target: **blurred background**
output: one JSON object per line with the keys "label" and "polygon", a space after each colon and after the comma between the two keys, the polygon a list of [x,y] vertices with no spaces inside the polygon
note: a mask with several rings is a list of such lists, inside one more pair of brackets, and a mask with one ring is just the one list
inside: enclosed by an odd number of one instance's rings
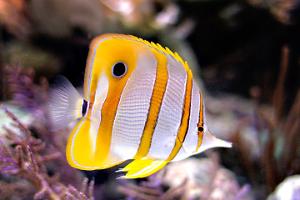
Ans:
{"label": "blurred background", "polygon": [[[63,0],[0,0],[0,199],[136,199],[140,200],[157,199],[202,199],[217,200],[260,199],[279,200],[300,199],[300,36],[300,0],[294,0]],[[57,75],[64,75],[77,87],[82,87],[85,66],[90,40],[101,33],[121,33],[132,34],[161,44],[179,53],[190,65],[198,82],[205,88],[206,111],[209,129],[216,135],[233,143],[233,149],[214,149],[197,156],[169,165],[162,171],[146,179],[128,181],[116,179],[119,175],[113,172],[118,168],[89,172],[75,170],[68,166],[65,159],[65,146],[69,130],[52,131],[45,107],[47,101],[49,85]]]}

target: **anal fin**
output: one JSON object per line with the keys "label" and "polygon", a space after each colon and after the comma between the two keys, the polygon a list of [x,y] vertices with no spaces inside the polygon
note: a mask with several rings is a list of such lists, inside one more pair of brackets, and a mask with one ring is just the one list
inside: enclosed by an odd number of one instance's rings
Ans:
{"label": "anal fin", "polygon": [[136,178],[143,178],[151,175],[163,168],[168,162],[169,161],[161,160],[157,160],[146,158],[140,158],[142,159],[137,159],[128,164],[126,167],[121,170],[121,171],[126,172],[126,175],[119,178],[129,179]]}

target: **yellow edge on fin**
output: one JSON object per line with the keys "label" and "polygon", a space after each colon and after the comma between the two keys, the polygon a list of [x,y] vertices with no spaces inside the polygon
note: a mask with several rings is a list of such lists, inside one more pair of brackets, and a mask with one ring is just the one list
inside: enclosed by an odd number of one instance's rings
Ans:
{"label": "yellow edge on fin", "polygon": [[155,49],[164,53],[173,57],[174,59],[182,64],[186,71],[188,71],[190,70],[188,65],[186,61],[182,59],[182,57],[176,52],[171,51],[168,47],[163,47],[159,44],[158,43],[150,42],[141,38],[140,38],[133,36],[132,37],[138,41],[139,41]]}
{"label": "yellow edge on fin", "polygon": [[165,54],[169,55],[175,59],[177,61],[182,64],[184,68],[186,71],[190,71],[190,69],[188,65],[187,61],[186,61],[176,52],[171,51],[168,47],[163,47],[159,44],[158,43],[150,42],[141,38],[131,35],[113,34],[108,34],[112,37],[118,39],[132,39],[132,40],[140,42],[152,48]]}
{"label": "yellow edge on fin", "polygon": [[137,159],[128,164],[126,167],[119,171],[127,172],[126,173],[126,175],[119,178],[129,179],[138,178],[143,178],[151,175],[163,168],[168,162],[164,160],[156,160],[145,158],[141,158],[143,159]]}

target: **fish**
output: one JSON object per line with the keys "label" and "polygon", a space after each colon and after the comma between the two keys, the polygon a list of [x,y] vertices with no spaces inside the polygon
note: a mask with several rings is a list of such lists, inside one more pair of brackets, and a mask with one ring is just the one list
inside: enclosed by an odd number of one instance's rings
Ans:
{"label": "fish", "polygon": [[218,147],[231,147],[231,143],[217,138],[208,130],[205,114],[205,106],[203,93],[193,77],[192,72],[187,62],[177,53],[172,51],[168,48],[152,42],[130,35],[109,33],[98,36],[91,41],[85,72],[83,87],[83,94],[80,94],[68,80],[64,79],[60,87],[53,89],[50,95],[49,111],[53,125],[62,128],[73,122],[66,148],[66,157],[70,166],[82,170],[96,170],[114,167],[130,159],[131,162],[117,171],[125,174],[119,178],[131,179],[147,177],[162,169],[170,162],[182,160],[211,148]]}

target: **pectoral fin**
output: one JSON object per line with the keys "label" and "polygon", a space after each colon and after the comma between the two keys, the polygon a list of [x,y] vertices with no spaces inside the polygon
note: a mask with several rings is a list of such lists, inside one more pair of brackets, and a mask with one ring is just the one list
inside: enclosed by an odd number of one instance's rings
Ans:
{"label": "pectoral fin", "polygon": [[81,114],[82,108],[83,98],[76,89],[67,79],[62,76],[56,77],[56,83],[55,87],[50,89],[49,96],[49,100],[47,103],[48,112],[48,116],[50,121],[53,126],[52,129],[57,130],[62,128],[66,128],[70,123],[82,117],[82,112]]}

